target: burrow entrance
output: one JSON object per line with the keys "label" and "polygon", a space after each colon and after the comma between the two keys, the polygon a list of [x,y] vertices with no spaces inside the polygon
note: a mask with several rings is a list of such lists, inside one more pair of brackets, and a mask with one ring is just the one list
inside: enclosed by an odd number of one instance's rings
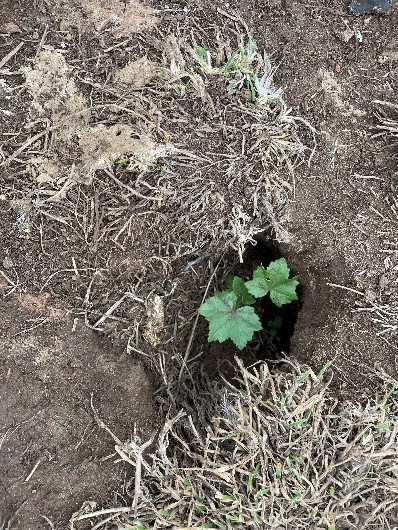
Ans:
{"label": "burrow entrance", "polygon": [[[208,351],[204,361],[206,368],[210,360],[211,370],[214,371],[214,359],[217,359],[221,373],[225,374],[229,372],[229,367],[234,364],[234,356],[241,358],[247,366],[257,361],[267,361],[271,365],[284,359],[290,353],[290,343],[294,330],[298,315],[302,305],[302,290],[299,285],[297,291],[299,300],[278,308],[268,296],[256,301],[254,308],[261,320],[263,329],[255,334],[244,350],[239,350],[230,340],[223,343],[213,342],[208,345]],[[218,278],[217,290],[226,290],[226,280],[229,275],[239,276],[245,281],[252,279],[254,270],[261,264],[266,268],[271,262],[283,257],[278,244],[267,235],[263,234],[257,237],[255,245],[248,245],[243,256],[243,263],[236,262],[236,254],[227,256],[220,267],[221,273]],[[291,276],[297,275],[299,271],[291,269]],[[208,329],[203,319],[202,325],[206,327],[206,337]]]}
{"label": "burrow entrance", "polygon": [[[263,298],[257,301],[255,307],[257,314],[259,315],[263,325],[263,330],[257,333],[260,344],[257,356],[258,360],[279,360],[286,356],[290,351],[290,345],[298,315],[302,305],[302,290],[299,285],[297,289],[298,297],[298,301],[294,301],[279,308],[272,302],[269,296]],[[241,276],[245,280],[251,279],[254,271],[260,264],[266,268],[271,262],[280,258],[284,257],[281,252],[277,243],[268,236],[261,235],[256,238],[256,245],[249,244],[243,256],[243,263],[237,265],[236,270],[233,274]],[[296,275],[300,272],[291,269],[291,277]]]}

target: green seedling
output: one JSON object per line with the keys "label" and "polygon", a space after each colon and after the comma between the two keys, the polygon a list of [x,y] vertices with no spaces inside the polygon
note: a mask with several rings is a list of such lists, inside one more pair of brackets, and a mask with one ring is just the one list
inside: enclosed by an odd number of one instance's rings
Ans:
{"label": "green seedling", "polygon": [[324,377],[323,376],[329,369],[333,364],[334,363],[334,359],[329,361],[328,361],[321,369],[317,375],[316,377],[319,381],[320,380]]}
{"label": "green seedling", "polygon": [[254,64],[257,58],[256,43],[250,39],[246,45],[240,45],[231,55],[222,69],[222,72],[228,80],[227,92],[231,93],[238,89],[241,89],[245,84],[249,90],[251,95],[251,99],[254,101],[256,97],[256,92],[254,80],[255,79],[254,72]]}
{"label": "green seedling", "polygon": [[226,520],[230,522],[237,522],[241,523],[245,522],[245,519],[243,514],[235,515],[227,514],[226,516]]}
{"label": "green seedling", "polygon": [[266,495],[270,492],[270,488],[262,488],[255,494],[255,498],[260,498]]}
{"label": "green seedling", "polygon": [[246,286],[250,294],[258,298],[264,297],[269,293],[272,301],[278,308],[297,299],[296,289],[299,283],[297,277],[289,278],[290,270],[284,257],[271,263],[266,270],[262,265],[254,271],[253,280],[246,282]]}
{"label": "green seedling", "polygon": [[266,270],[261,264],[254,272],[252,281],[245,282],[237,276],[227,278],[227,289],[217,293],[198,308],[199,314],[205,317],[209,324],[208,342],[214,341],[223,342],[231,339],[241,351],[253,337],[254,333],[263,329],[261,322],[253,307],[256,298],[262,298],[269,294],[273,303],[279,307],[298,299],[296,289],[299,283],[297,277],[289,278],[290,271],[285,259],[281,258],[270,263]]}
{"label": "green seedling", "polygon": [[395,381],[393,385],[391,387],[386,393],[380,403],[380,406],[384,408],[387,408],[388,406],[388,401],[389,399],[392,395],[398,388],[398,381]]}
{"label": "green seedling", "polygon": [[[282,90],[276,89],[272,86],[272,71],[270,61],[272,54],[262,56],[257,50],[257,46],[255,40],[249,39],[247,44],[239,46],[230,56],[221,71],[228,80],[227,92],[231,93],[242,88],[244,85],[249,90],[252,102],[258,99],[268,102],[280,98],[282,94]],[[257,76],[262,70],[263,74],[261,78]]]}
{"label": "green seedling", "polygon": [[285,428],[288,429],[296,429],[294,428],[300,427],[307,426],[312,416],[314,410],[314,406],[311,406],[303,416],[292,422],[285,424]]}
{"label": "green seedling", "polygon": [[212,63],[212,59],[209,51],[204,48],[200,46],[196,46],[194,49],[194,58],[196,62],[202,70],[208,74],[214,74],[219,73],[219,69],[213,67]]}
{"label": "green seedling", "polygon": [[233,74],[238,73],[243,76],[247,75],[247,74],[251,75],[253,71],[253,64],[256,58],[257,54],[256,50],[257,46],[255,41],[250,39],[246,45],[241,45],[231,54],[223,68],[223,72],[227,77]]}
{"label": "green seedling", "polygon": [[221,522],[217,520],[213,519],[211,519],[211,522],[206,523],[202,524],[199,528],[199,530],[206,530],[204,529],[215,530],[216,528],[220,528],[222,530],[227,530],[227,526],[226,526]]}
{"label": "green seedling", "polygon": [[218,493],[217,495],[216,493],[216,498],[221,501],[227,503],[233,503],[237,501],[237,500],[234,495],[228,494],[224,494]]}
{"label": "green seedling", "polygon": [[302,492],[301,491],[297,489],[294,489],[292,490],[293,496],[289,501],[290,503],[294,503],[298,501],[302,496]]}
{"label": "green seedling", "polygon": [[247,306],[240,307],[238,301],[238,296],[232,291],[226,291],[217,293],[203,304],[199,309],[199,313],[207,319],[209,323],[209,329],[208,342],[216,341],[221,342],[231,339],[241,351],[253,337],[254,332],[262,330],[262,325],[260,319],[255,313],[254,308]]}
{"label": "green seedling", "polygon": [[130,160],[130,158],[121,158],[117,160],[116,159],[116,164],[119,165],[124,165],[129,164]]}
{"label": "green seedling", "polygon": [[193,497],[195,501],[194,506],[194,508],[196,511],[205,513],[208,512],[208,508],[204,503],[202,499],[199,495],[194,494]]}
{"label": "green seedling", "polygon": [[259,471],[259,464],[257,464],[255,468],[250,474],[248,478],[247,485],[247,493],[250,494],[253,488],[253,479],[258,475]]}

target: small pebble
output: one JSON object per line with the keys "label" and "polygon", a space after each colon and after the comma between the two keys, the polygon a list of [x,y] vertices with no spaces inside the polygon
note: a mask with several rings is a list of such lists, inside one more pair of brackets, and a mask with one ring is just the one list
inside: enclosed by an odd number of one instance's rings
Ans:
{"label": "small pebble", "polygon": [[9,256],[6,256],[3,260],[3,265],[4,269],[9,270],[12,268],[13,268],[14,264],[12,260]]}
{"label": "small pebble", "polygon": [[70,367],[73,368],[81,368],[83,366],[82,361],[74,359],[76,360],[71,360],[70,363]]}

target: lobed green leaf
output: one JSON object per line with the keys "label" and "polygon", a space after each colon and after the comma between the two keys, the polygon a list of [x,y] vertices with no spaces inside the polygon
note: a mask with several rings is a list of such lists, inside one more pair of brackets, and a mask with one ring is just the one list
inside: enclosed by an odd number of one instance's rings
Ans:
{"label": "lobed green leaf", "polygon": [[270,263],[266,270],[261,264],[254,272],[253,280],[246,282],[246,286],[250,294],[258,298],[264,297],[269,293],[272,301],[276,306],[280,307],[293,301],[298,299],[296,289],[299,283],[297,277],[289,278],[290,270],[284,258],[281,258]]}
{"label": "lobed green leaf", "polygon": [[262,325],[260,319],[254,312],[254,308],[246,306],[237,309],[238,299],[237,295],[233,292],[220,292],[208,299],[197,311],[209,321],[209,342],[223,342],[229,339],[232,340],[237,347],[242,350],[253,337],[254,332],[262,329]]}

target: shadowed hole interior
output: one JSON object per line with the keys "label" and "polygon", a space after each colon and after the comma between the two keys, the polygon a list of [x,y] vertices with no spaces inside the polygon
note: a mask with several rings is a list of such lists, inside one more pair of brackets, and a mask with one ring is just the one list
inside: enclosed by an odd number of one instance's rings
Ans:
{"label": "shadowed hole interior", "polygon": [[[222,343],[212,341],[205,349],[205,354],[203,358],[203,366],[210,377],[214,375],[214,362],[219,366],[220,372],[223,376],[229,378],[235,372],[232,368],[235,364],[234,357],[236,356],[242,359],[245,365],[249,366],[258,361],[267,361],[271,366],[289,355],[291,338],[293,334],[298,314],[302,304],[302,290],[298,285],[297,292],[299,300],[290,303],[279,308],[272,302],[269,296],[256,300],[254,307],[255,311],[260,318],[263,327],[261,331],[254,333],[253,338],[243,350],[239,350],[230,339]],[[228,275],[238,276],[245,281],[252,280],[253,272],[260,264],[266,268],[273,261],[283,257],[278,245],[275,241],[266,234],[257,236],[255,245],[249,244],[246,249],[243,258],[243,263],[239,263],[235,254],[226,256],[225,261],[220,267],[221,273],[218,279],[216,290],[221,291],[226,289],[226,279]],[[207,341],[208,326],[204,319],[201,319],[200,328],[204,334],[203,339]],[[297,275],[299,271],[291,270],[290,277]]]}
{"label": "shadowed hole interior", "polygon": [[[299,285],[297,289],[298,297],[298,301],[294,301],[279,308],[272,302],[269,296],[264,297],[256,302],[255,308],[261,319],[263,325],[263,329],[259,334],[263,344],[261,344],[257,355],[259,360],[271,359],[278,360],[290,352],[290,342],[302,303],[302,290]],[[244,280],[251,279],[254,271],[260,264],[266,268],[273,261],[283,257],[280,251],[277,243],[266,235],[261,235],[256,237],[256,245],[248,245],[244,255],[244,262],[237,267],[235,274],[241,276]],[[290,276],[292,277],[297,275],[299,271],[291,270]]]}

